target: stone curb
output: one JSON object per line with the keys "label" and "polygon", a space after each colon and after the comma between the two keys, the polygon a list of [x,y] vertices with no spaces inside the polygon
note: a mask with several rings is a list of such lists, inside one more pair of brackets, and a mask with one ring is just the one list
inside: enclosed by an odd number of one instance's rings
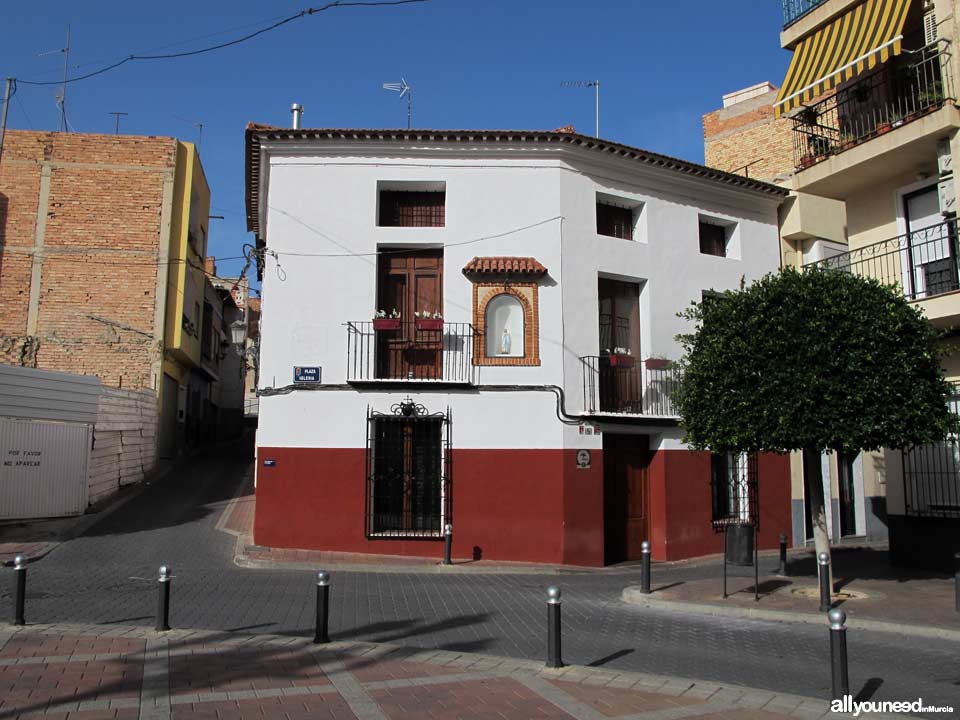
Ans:
{"label": "stone curb", "polygon": [[[628,604],[659,609],[667,609],[704,615],[721,616],[791,623],[817,625],[827,629],[828,623],[825,614],[810,613],[729,606],[720,606],[713,604],[669,600],[642,593],[638,586],[629,586],[622,591],[621,599]],[[960,630],[932,626],[914,625],[867,619],[848,617],[846,627],[913,636],[960,642]]]}

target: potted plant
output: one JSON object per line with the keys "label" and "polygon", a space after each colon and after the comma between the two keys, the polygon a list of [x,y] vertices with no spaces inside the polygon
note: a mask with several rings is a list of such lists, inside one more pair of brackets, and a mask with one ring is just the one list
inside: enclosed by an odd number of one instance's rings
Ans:
{"label": "potted plant", "polygon": [[811,166],[817,162],[817,158],[815,155],[808,153],[801,156],[799,163],[799,169],[803,169],[807,168]]}
{"label": "potted plant", "polygon": [[627,368],[632,368],[635,364],[635,358],[633,357],[629,348],[615,347],[611,353],[608,349],[608,359],[610,367]]}
{"label": "potted plant", "polygon": [[819,118],[819,113],[814,107],[805,107],[799,114],[799,119],[803,124],[811,127],[816,126]]}
{"label": "potted plant", "polygon": [[373,320],[373,327],[375,331],[394,331],[400,329],[401,319],[400,313],[395,308],[389,315],[383,310],[378,310]]}
{"label": "potted plant", "polygon": [[669,368],[672,362],[672,361],[664,357],[657,356],[653,356],[643,361],[647,370],[661,370]]}
{"label": "potted plant", "polygon": [[438,331],[443,329],[444,323],[442,316],[439,312],[431,313],[425,311],[421,312],[415,312],[415,326],[417,330]]}
{"label": "potted plant", "polygon": [[848,131],[842,131],[840,138],[839,151],[844,151],[853,147],[856,143],[856,138],[852,132]]}

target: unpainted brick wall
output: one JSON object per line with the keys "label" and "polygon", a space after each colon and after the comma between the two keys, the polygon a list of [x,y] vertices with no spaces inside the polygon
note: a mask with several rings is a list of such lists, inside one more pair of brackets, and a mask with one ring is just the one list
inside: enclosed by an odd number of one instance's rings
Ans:
{"label": "unpainted brick wall", "polygon": [[[23,364],[23,342],[32,343],[36,353],[26,353],[35,367],[99,376],[105,385],[152,389],[151,362],[161,350],[160,339],[153,337],[160,243],[170,240],[160,234],[164,179],[172,176],[176,161],[176,139],[157,137],[7,131],[0,168],[0,362]],[[43,246],[37,328],[33,337],[27,337],[30,291],[43,165],[49,166],[51,174]]]}
{"label": "unpainted brick wall", "polygon": [[703,116],[705,164],[724,171],[735,171],[739,174],[744,174],[743,166],[756,161],[760,161],[750,166],[748,171],[751,178],[769,181],[789,176],[794,171],[792,125],[788,119],[775,119],[773,105],[777,93],[769,93],[758,98],[753,98],[733,106],[715,111]]}

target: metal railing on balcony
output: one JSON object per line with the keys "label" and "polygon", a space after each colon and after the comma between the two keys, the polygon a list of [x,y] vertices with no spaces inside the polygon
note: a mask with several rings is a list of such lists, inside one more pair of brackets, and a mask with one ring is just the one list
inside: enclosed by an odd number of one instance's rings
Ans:
{"label": "metal railing on balcony", "polygon": [[888,132],[938,109],[953,95],[949,80],[948,43],[941,41],[916,51],[904,51],[903,55],[886,63],[877,71],[817,102],[804,108],[793,116],[794,164],[798,171]]}
{"label": "metal railing on balcony", "polygon": [[587,414],[603,413],[667,417],[677,417],[673,402],[673,396],[678,384],[678,379],[674,366],[657,361],[642,363],[631,356],[581,356],[583,371],[584,410]]}
{"label": "metal railing on balcony", "polygon": [[792,24],[824,2],[826,0],[782,0],[783,12],[783,26],[785,28]]}
{"label": "metal railing on balcony", "polygon": [[[960,437],[950,436],[941,442],[912,448],[903,451],[905,509],[908,516],[960,518]],[[954,394],[949,401],[951,412],[960,413],[960,388],[954,385]]]}
{"label": "metal railing on balcony", "polygon": [[957,219],[949,221],[863,247],[813,263],[808,263],[804,267],[820,267],[844,270],[861,276],[873,278],[887,285],[897,285],[908,300],[920,300],[960,289],[960,267],[958,263],[958,236]]}
{"label": "metal railing on balcony", "polygon": [[347,382],[403,381],[472,384],[476,383],[476,369],[473,362],[474,330],[470,323],[449,323],[434,320],[426,321],[375,321],[347,322]]}

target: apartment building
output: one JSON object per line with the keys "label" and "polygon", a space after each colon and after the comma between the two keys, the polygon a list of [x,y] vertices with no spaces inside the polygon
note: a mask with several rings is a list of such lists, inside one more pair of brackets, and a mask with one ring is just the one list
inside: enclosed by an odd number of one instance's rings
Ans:
{"label": "apartment building", "polygon": [[[780,210],[783,263],[799,267],[818,263],[869,276],[895,286],[943,331],[944,368],[948,378],[960,382],[960,354],[954,330],[960,316],[954,159],[960,151],[960,117],[956,105],[957,3],[953,0],[783,0],[784,24],[779,40],[794,56],[764,124],[773,156],[790,146],[793,172],[781,183],[793,191]],[[960,447],[955,437],[931,446],[839,457],[825,453],[818,467],[805,466],[799,455],[793,457],[794,542],[798,544],[812,536],[804,489],[810,482],[823,482],[826,496],[833,498],[826,511],[833,541],[889,539],[893,562],[947,568],[960,545]],[[739,159],[724,157],[724,162],[751,162],[757,142],[733,127],[724,142],[741,148]],[[960,391],[951,403],[960,408]]]}
{"label": "apartment building", "polygon": [[203,400],[190,391],[189,372],[200,365],[204,281],[203,258],[206,252],[210,195],[196,147],[173,138],[9,130],[5,133],[0,175],[0,356],[2,363],[99,377],[105,387],[151,390],[156,396],[159,415],[158,450],[164,456],[176,454],[187,440]]}
{"label": "apartment building", "polygon": [[[395,555],[442,556],[444,527],[452,523],[454,557],[600,566],[639,557],[641,541],[651,540],[654,559],[672,560],[721,551],[725,522],[759,523],[759,546],[772,549],[790,525],[789,459],[764,455],[744,463],[688,449],[671,402],[678,333],[689,329],[677,313],[709,291],[732,289],[779,267],[778,209],[787,191],[773,185],[572,132],[289,129],[250,124],[246,136],[248,227],[256,236],[262,285],[257,446],[255,543],[262,545]],[[732,492],[749,472],[746,495]]]}

